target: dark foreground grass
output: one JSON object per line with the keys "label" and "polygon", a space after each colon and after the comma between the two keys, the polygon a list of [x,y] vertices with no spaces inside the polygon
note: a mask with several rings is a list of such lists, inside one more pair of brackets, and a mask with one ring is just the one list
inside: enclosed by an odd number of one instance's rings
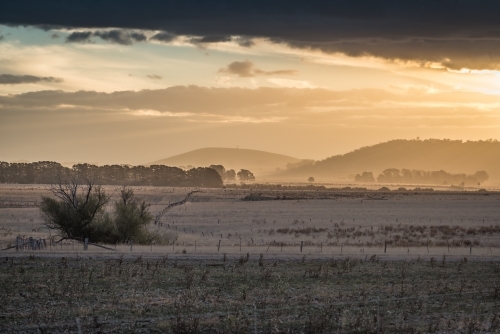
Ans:
{"label": "dark foreground grass", "polygon": [[221,259],[217,261],[190,259],[149,258],[141,259],[40,258],[35,255],[22,258],[3,258],[0,264],[0,332],[9,333],[19,332],[32,333],[78,332],[78,326],[83,333],[135,332],[180,333],[200,332],[229,333],[266,332],[286,333],[290,332],[311,333],[414,333],[437,332],[466,333],[487,332],[496,333],[500,331],[500,266],[498,262],[474,262],[465,258],[451,261],[445,258],[420,259],[409,261],[381,261],[375,255],[358,258],[334,258],[326,260],[268,260],[264,258]]}

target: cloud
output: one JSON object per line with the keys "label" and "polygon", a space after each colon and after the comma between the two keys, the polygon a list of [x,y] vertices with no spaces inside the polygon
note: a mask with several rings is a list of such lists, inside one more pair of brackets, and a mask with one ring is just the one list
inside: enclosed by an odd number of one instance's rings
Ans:
{"label": "cloud", "polygon": [[224,68],[222,68],[218,71],[219,73],[230,74],[236,75],[240,77],[254,77],[260,75],[270,76],[275,75],[293,75],[298,71],[292,70],[284,70],[266,71],[255,68],[253,63],[247,60],[244,61],[236,61],[231,63]]}
{"label": "cloud", "polygon": [[178,37],[174,34],[164,31],[156,34],[149,39],[158,41],[162,42],[167,43],[171,42],[177,38]]}
{"label": "cloud", "polygon": [[215,43],[228,42],[232,40],[231,36],[211,35],[207,36],[199,37],[193,37],[189,39],[189,42],[193,44],[206,44]]}
{"label": "cloud", "polygon": [[51,36],[52,39],[58,39],[60,37],[59,34],[55,33],[54,32]]}
{"label": "cloud", "polygon": [[59,78],[49,77],[42,77],[30,75],[20,75],[4,74],[0,74],[0,84],[9,84],[13,85],[14,84],[37,83],[41,82],[58,83],[63,82],[63,80]]}
{"label": "cloud", "polygon": [[280,83],[288,87],[247,89],[243,88],[212,88],[196,86],[175,86],[163,89],[134,91],[118,91],[111,93],[88,91],[67,92],[59,91],[42,91],[0,96],[0,109],[11,108],[37,109],[44,108],[51,110],[59,108],[85,108],[85,110],[104,110],[117,113],[145,110],[160,112],[242,116],[246,117],[258,115],[267,117],[300,114],[304,115],[319,114],[340,113],[350,117],[362,114],[363,118],[376,116],[380,113],[385,115],[404,114],[407,109],[418,115],[441,117],[442,113],[435,113],[435,109],[445,109],[452,113],[458,108],[467,108],[476,112],[495,111],[500,108],[500,96],[460,91],[430,91],[426,88],[413,88],[395,93],[377,89],[360,89],[341,91],[305,87],[299,83]]}
{"label": "cloud", "polygon": [[155,80],[161,80],[163,77],[159,75],[145,75],[149,78]]}
{"label": "cloud", "polygon": [[236,42],[239,45],[243,47],[251,47],[255,45],[255,43],[252,38],[250,38],[242,36],[236,36],[232,38],[232,41]]}
{"label": "cloud", "polygon": [[93,34],[92,32],[88,31],[77,31],[72,33],[66,37],[66,42],[69,43],[91,43],[90,38]]}
{"label": "cloud", "polygon": [[100,38],[111,43],[123,45],[131,45],[135,42],[142,42],[148,40],[145,34],[138,32],[132,32],[120,29],[114,29],[112,30],[106,30],[91,32],[93,31],[79,31],[73,32],[66,37],[66,42],[71,43],[89,43],[91,42],[90,38],[95,36]]}
{"label": "cloud", "polygon": [[[170,42],[177,36],[192,36],[192,43],[210,43],[227,41],[234,36],[242,36],[241,45],[250,47],[252,38],[257,37],[267,38],[277,43],[284,43],[293,47],[315,49],[333,53],[344,53],[353,57],[368,55],[394,60],[415,61],[423,67],[429,62],[436,62],[447,68],[500,69],[500,32],[499,22],[500,2],[492,0],[477,1],[473,0],[456,1],[444,0],[313,0],[309,1],[295,0],[257,0],[250,2],[227,0],[215,0],[201,3],[197,1],[165,1],[150,3],[146,6],[139,6],[133,1],[122,1],[119,6],[111,4],[103,5],[99,0],[75,0],[71,6],[59,0],[38,1],[34,0],[6,0],[6,9],[0,11],[0,23],[12,25],[34,25],[42,28],[57,27],[84,29],[133,29],[169,32],[156,34],[151,40]],[[88,42],[88,36],[79,34],[71,37],[79,41]],[[115,42],[129,40],[117,38]]]}
{"label": "cloud", "polygon": [[114,29],[109,31],[98,31],[93,33],[94,36],[97,36],[104,40],[108,41],[112,43],[124,45],[131,45],[135,42],[141,42],[146,41],[147,37],[143,33],[133,32],[126,32],[128,31]]}

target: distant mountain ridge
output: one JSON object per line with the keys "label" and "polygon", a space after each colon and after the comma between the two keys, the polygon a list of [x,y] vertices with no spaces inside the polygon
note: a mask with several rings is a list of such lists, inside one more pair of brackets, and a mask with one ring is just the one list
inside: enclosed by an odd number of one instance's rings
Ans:
{"label": "distant mountain ridge", "polygon": [[478,141],[470,141],[429,139],[427,140],[394,140],[361,148],[345,154],[333,156],[320,161],[312,162],[288,169],[282,173],[283,177],[289,179],[303,179],[312,176],[319,180],[328,180],[364,172],[373,172],[375,177],[388,168],[401,168],[424,170],[428,171],[443,170],[452,173],[463,173],[472,174],[478,171],[485,170],[490,176],[490,182],[500,182],[500,142],[496,140]]}
{"label": "distant mountain ridge", "polygon": [[237,171],[240,169],[247,169],[258,175],[268,174],[273,172],[278,168],[285,168],[288,163],[296,163],[300,161],[299,159],[285,155],[250,149],[230,148],[212,148],[199,149],[149,163],[146,165],[158,164],[172,166],[186,166],[191,165],[197,167],[207,167],[211,165],[222,165],[227,169],[234,169]]}

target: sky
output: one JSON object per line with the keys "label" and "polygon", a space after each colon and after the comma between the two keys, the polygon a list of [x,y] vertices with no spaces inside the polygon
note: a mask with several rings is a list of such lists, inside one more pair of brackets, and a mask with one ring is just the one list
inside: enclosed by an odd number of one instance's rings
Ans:
{"label": "sky", "polygon": [[0,4],[0,161],[41,161],[143,164],[203,147],[237,147],[268,151],[305,159],[320,159],[393,139],[440,138],[471,140],[500,139],[500,2],[481,0],[352,0],[156,1],[45,1],[3,0]]}

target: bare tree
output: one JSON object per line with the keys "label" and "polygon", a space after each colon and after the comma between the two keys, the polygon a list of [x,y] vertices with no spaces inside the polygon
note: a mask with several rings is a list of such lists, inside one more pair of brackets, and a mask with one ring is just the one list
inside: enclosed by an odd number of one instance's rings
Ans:
{"label": "bare tree", "polygon": [[51,185],[51,191],[55,198],[51,197],[42,197],[42,201],[40,205],[40,211],[47,227],[61,232],[61,240],[68,239],[80,239],[92,236],[97,228],[97,220],[100,223],[108,218],[104,210],[110,198],[101,187],[96,185],[90,179],[84,179],[73,176],[68,176],[68,181],[64,182],[60,179],[58,183]]}

